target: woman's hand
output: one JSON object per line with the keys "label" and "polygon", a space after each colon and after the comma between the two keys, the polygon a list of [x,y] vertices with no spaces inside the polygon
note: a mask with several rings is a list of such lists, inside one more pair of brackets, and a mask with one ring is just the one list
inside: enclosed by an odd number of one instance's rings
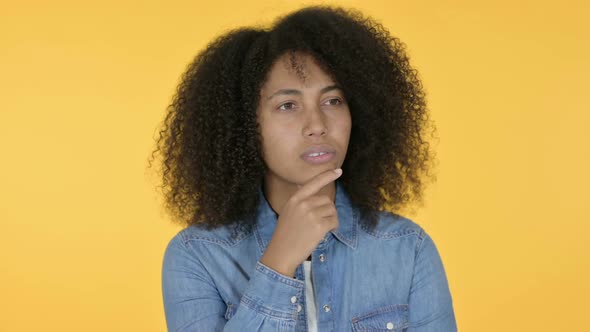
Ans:
{"label": "woman's hand", "polygon": [[336,180],[343,173],[339,168],[338,174],[334,169],[319,174],[298,189],[283,206],[272,237],[261,259],[261,263],[282,274],[293,277],[296,269],[313,251],[324,237],[327,232],[338,227],[338,217],[334,202],[327,195],[316,195],[319,191],[331,182]]}

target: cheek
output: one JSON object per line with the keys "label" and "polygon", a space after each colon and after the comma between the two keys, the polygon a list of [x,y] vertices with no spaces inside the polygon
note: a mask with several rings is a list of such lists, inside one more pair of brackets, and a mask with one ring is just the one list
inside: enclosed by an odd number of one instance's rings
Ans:
{"label": "cheek", "polygon": [[351,128],[351,117],[349,112],[346,112],[339,116],[335,119],[334,125],[335,123],[334,128],[338,133],[339,137],[341,135],[349,135]]}
{"label": "cheek", "polygon": [[267,162],[286,160],[286,156],[295,149],[294,143],[297,140],[292,137],[292,133],[286,129],[275,126],[275,127],[266,128],[262,131],[263,143],[264,157]]}

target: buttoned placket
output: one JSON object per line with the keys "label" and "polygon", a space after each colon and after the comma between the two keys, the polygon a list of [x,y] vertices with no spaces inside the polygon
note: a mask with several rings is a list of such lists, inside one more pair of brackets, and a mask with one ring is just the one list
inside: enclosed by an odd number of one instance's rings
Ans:
{"label": "buttoned placket", "polygon": [[[330,240],[330,232],[320,242],[312,254],[311,267],[311,271],[315,285],[322,285],[321,288],[315,287],[315,299],[317,304],[316,308],[323,308],[317,312],[317,319],[318,331],[334,331],[334,324],[333,313],[331,312],[332,290],[332,282],[329,277],[329,273],[327,264],[328,258],[326,253]],[[306,305],[305,291],[298,304],[297,311],[297,331],[308,332],[307,319],[307,311],[301,308]],[[303,268],[303,262],[296,268],[295,278],[301,280],[305,279]]]}
{"label": "buttoned placket", "polygon": [[[306,310],[302,310],[306,303],[307,300],[305,296],[305,292],[303,290],[302,295],[297,304],[296,321],[296,331],[303,331],[307,332],[308,328],[307,327],[307,323]],[[297,267],[295,274],[295,278],[301,280],[305,279],[303,268],[303,263]]]}
{"label": "buttoned placket", "polygon": [[322,310],[318,310],[318,315],[317,319],[318,325],[318,331],[334,331],[334,315],[331,308],[333,299],[332,290],[333,286],[328,267],[329,258],[327,254],[328,249],[331,239],[327,236],[316,249],[317,260],[312,270],[314,281],[323,286],[317,288],[315,294],[318,307],[322,307]]}

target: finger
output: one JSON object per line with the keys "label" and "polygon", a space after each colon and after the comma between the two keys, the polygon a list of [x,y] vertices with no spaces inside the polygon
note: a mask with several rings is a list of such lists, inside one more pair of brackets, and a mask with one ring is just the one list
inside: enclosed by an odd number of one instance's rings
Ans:
{"label": "finger", "polygon": [[310,209],[311,209],[324,205],[329,204],[334,205],[334,200],[329,197],[330,196],[324,195],[312,195],[314,196],[307,197],[307,198],[300,201],[300,204],[304,204]]}
{"label": "finger", "polygon": [[331,216],[321,217],[322,225],[325,229],[326,232],[337,229],[339,226],[338,216],[336,215],[329,215]]}
{"label": "finger", "polygon": [[317,175],[301,187],[294,195],[299,199],[303,199],[310,196],[315,194],[326,185],[340,177],[342,173],[342,169],[336,169],[341,171],[337,172],[334,170],[329,170],[321,173]]}
{"label": "finger", "polygon": [[325,204],[314,208],[313,211],[314,215],[318,216],[319,217],[326,217],[337,216],[337,211],[334,205],[335,204]]}

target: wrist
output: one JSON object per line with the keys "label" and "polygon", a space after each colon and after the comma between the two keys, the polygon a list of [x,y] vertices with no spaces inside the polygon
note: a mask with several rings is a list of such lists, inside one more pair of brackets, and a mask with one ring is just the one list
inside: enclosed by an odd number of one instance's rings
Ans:
{"label": "wrist", "polygon": [[261,263],[281,274],[289,277],[292,278],[294,277],[296,268],[294,268],[281,264],[279,263],[281,262],[276,262],[268,257],[265,257],[264,254],[260,260]]}

